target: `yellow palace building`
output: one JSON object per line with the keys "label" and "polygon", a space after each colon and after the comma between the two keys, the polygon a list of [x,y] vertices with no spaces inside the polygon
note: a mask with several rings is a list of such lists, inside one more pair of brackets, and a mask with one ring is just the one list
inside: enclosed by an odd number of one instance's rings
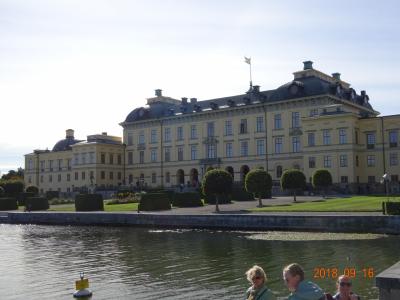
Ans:
{"label": "yellow palace building", "polygon": [[[314,69],[312,61],[305,61],[303,70],[295,72],[293,80],[273,90],[263,91],[255,84],[245,94],[199,101],[195,98],[174,99],[163,95],[161,90],[156,90],[155,97],[147,99],[147,105],[133,110],[120,124],[123,128],[123,139],[101,135],[88,136],[86,141],[71,140],[70,144],[61,151],[55,146],[52,151],[38,150],[25,156],[26,184],[36,184],[42,192],[50,189],[68,192],[83,186],[112,187],[119,185],[136,185],[172,187],[183,184],[197,187],[208,167],[217,167],[225,169],[232,174],[235,182],[243,181],[245,174],[252,168],[263,168],[268,170],[274,180],[278,181],[283,171],[292,168],[300,169],[309,179],[317,168],[325,168],[329,170],[338,189],[349,192],[383,192],[383,186],[380,182],[383,174],[388,174],[391,191],[398,191],[400,169],[398,160],[399,148],[400,115],[380,116],[373,108],[365,91],[357,92],[336,73],[331,76]],[[71,130],[66,139],[71,138]]]}

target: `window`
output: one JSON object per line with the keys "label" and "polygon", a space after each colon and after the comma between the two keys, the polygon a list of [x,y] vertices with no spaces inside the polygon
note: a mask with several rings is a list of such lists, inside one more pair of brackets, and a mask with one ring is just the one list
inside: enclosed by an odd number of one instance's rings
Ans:
{"label": "window", "polygon": [[264,127],[264,117],[260,116],[256,118],[256,132],[263,132],[265,128]]}
{"label": "window", "polygon": [[45,161],[40,161],[40,166],[41,172],[44,172],[45,170]]}
{"label": "window", "polygon": [[274,117],[274,129],[281,129],[282,127],[282,123],[281,114],[275,114]]}
{"label": "window", "polygon": [[247,141],[243,141],[239,144],[241,145],[240,148],[240,155],[243,156],[248,156],[248,143]]}
{"label": "window", "polygon": [[109,154],[109,163],[112,164],[114,163],[114,155],[113,154]]}
{"label": "window", "polygon": [[308,132],[308,146],[315,146],[315,134],[314,132],[310,132],[309,134]]}
{"label": "window", "polygon": [[113,180],[114,176],[113,172],[110,172],[109,175],[109,179],[112,180]]}
{"label": "window", "polygon": [[128,133],[127,138],[127,145],[129,146],[133,145],[133,133]]}
{"label": "window", "polygon": [[166,172],[165,177],[165,179],[166,183],[170,183],[170,172]]}
{"label": "window", "polygon": [[397,184],[398,180],[399,182],[398,175],[391,175],[391,180],[392,182],[396,182]]}
{"label": "window", "polygon": [[151,177],[151,181],[154,185],[156,182],[156,173],[152,173]]}
{"label": "window", "polygon": [[53,160],[49,160],[49,170],[52,171],[53,171]]}
{"label": "window", "polygon": [[213,137],[214,135],[214,122],[208,122],[207,125],[207,137]]}
{"label": "window", "polygon": [[151,132],[151,139],[150,137],[151,143],[156,143],[157,141],[157,131],[154,129],[152,129]]}
{"label": "window", "polygon": [[232,122],[231,120],[227,120],[226,122],[225,120],[225,135],[228,136],[232,135],[233,133],[232,126]]}
{"label": "window", "polygon": [[256,147],[257,155],[265,155],[265,140],[257,140],[256,143]]}
{"label": "window", "polygon": [[85,180],[85,174],[87,174],[83,171],[81,174],[82,181],[83,180]]}
{"label": "window", "polygon": [[298,137],[292,137],[292,151],[295,153],[300,152],[300,138]]}
{"label": "window", "polygon": [[374,167],[375,165],[375,155],[368,155],[367,158],[367,166],[370,167]]}
{"label": "window", "polygon": [[86,153],[82,153],[81,156],[81,162],[82,164],[86,164]]}
{"label": "window", "polygon": [[94,162],[95,164],[95,153],[94,152],[90,152],[89,155],[89,163],[93,164]]}
{"label": "window", "polygon": [[79,175],[78,172],[75,172],[74,175],[75,180],[78,180],[79,179]]}
{"label": "window", "polygon": [[140,131],[138,138],[138,144],[143,145],[141,144],[145,144],[145,137],[143,129],[142,131]]}
{"label": "window", "polygon": [[105,177],[105,171],[101,171],[101,179],[103,179],[104,181]]}
{"label": "window", "polygon": [[140,151],[139,154],[139,163],[142,164],[144,163],[144,151]]}
{"label": "window", "polygon": [[275,153],[282,153],[283,151],[283,146],[282,137],[276,137],[275,140]]}
{"label": "window", "polygon": [[226,143],[225,146],[225,156],[228,157],[232,157],[233,155],[233,144],[231,143]]}
{"label": "window", "polygon": [[71,177],[70,174],[67,174],[67,181],[69,182]]}
{"label": "window", "polygon": [[214,144],[208,144],[206,147],[207,158],[216,158],[216,145]]}
{"label": "window", "polygon": [[292,112],[292,128],[296,128],[300,127],[300,113],[298,112]]}
{"label": "window", "polygon": [[178,161],[183,161],[184,157],[183,156],[183,147],[178,147]]}
{"label": "window", "polygon": [[358,136],[358,131],[355,131],[355,143],[358,144],[359,142],[359,137],[358,139],[359,134]]}
{"label": "window", "polygon": [[132,184],[133,182],[133,175],[131,174],[129,174],[128,179],[129,184]]}
{"label": "window", "polygon": [[70,170],[71,170],[71,159],[68,159],[67,162],[67,169]]}
{"label": "window", "polygon": [[330,131],[328,130],[323,130],[323,145],[330,145],[331,143],[331,138]]}
{"label": "window", "polygon": [[151,162],[156,162],[157,160],[157,151],[156,149],[152,149],[151,152]]}
{"label": "window", "polygon": [[340,155],[340,167],[347,167],[348,165],[347,155]]}
{"label": "window", "polygon": [[104,153],[103,153],[101,153],[101,164],[105,164],[106,163],[105,160],[106,162],[105,155]]}
{"label": "window", "polygon": [[191,145],[191,160],[196,160],[197,158],[197,146],[195,145]]}
{"label": "window", "polygon": [[311,117],[317,116],[318,114],[318,109],[311,109],[309,115]]}
{"label": "window", "polygon": [[40,182],[43,183],[44,179],[43,175],[41,175],[40,178]]}
{"label": "window", "polygon": [[61,171],[63,166],[63,160],[62,159],[58,159],[58,170]]}
{"label": "window", "polygon": [[74,165],[78,165],[79,163],[79,155],[80,154],[76,153],[74,155]]}
{"label": "window", "polygon": [[119,172],[117,174],[117,179],[120,180],[122,179],[122,174],[123,173]]}
{"label": "window", "polygon": [[309,168],[315,168],[316,166],[316,161],[315,157],[309,157]]}
{"label": "window", "polygon": [[344,129],[339,129],[339,144],[345,144],[347,143],[347,139],[346,130]]}
{"label": "window", "polygon": [[398,157],[397,153],[390,153],[390,166],[397,166],[398,164]]}
{"label": "window", "polygon": [[240,134],[244,134],[247,133],[247,119],[241,119],[240,123],[240,127],[239,130]]}
{"label": "window", "polygon": [[356,167],[360,166],[359,165],[359,157],[360,156],[356,155]]}
{"label": "window", "polygon": [[132,165],[133,163],[133,152],[132,151],[128,151],[128,165]]}
{"label": "window", "polygon": [[375,147],[375,141],[376,143],[375,134],[373,133],[369,133],[366,135],[367,143],[367,149],[374,149]]}
{"label": "window", "polygon": [[196,125],[191,125],[190,134],[190,138],[193,139],[197,139],[197,129]]}
{"label": "window", "polygon": [[341,183],[348,183],[348,176],[341,176]]}
{"label": "window", "polygon": [[49,175],[49,182],[52,182],[52,175]]}
{"label": "window", "polygon": [[397,147],[398,143],[398,132],[396,131],[390,131],[389,134],[389,139],[390,147]]}
{"label": "window", "polygon": [[90,171],[90,180],[93,180],[94,178],[94,172],[92,171]]}
{"label": "window", "polygon": [[327,155],[328,156],[324,156],[324,167],[327,168],[331,168],[332,165],[331,156]]}
{"label": "window", "polygon": [[118,154],[117,159],[117,164],[120,165],[122,164],[122,158],[121,154]]}
{"label": "window", "polygon": [[28,169],[31,170],[33,169],[33,163],[32,159],[29,159],[28,164]]}
{"label": "window", "polygon": [[165,127],[164,134],[164,141],[166,142],[170,142],[171,140],[171,128],[167,127],[166,129]]}
{"label": "window", "polygon": [[375,176],[368,176],[368,183],[373,184],[375,183]]}
{"label": "window", "polygon": [[28,183],[32,183],[32,179],[30,175],[28,178]]}
{"label": "window", "polygon": [[277,166],[276,171],[276,177],[279,178],[281,177],[283,172],[282,167],[283,166]]}
{"label": "window", "polygon": [[170,148],[165,148],[164,157],[165,157],[165,161],[168,162],[171,160],[170,153]]}
{"label": "window", "polygon": [[58,174],[58,182],[61,182],[61,174]]}
{"label": "window", "polygon": [[177,140],[183,140],[184,138],[183,128],[184,127],[180,126],[178,127],[177,128]]}

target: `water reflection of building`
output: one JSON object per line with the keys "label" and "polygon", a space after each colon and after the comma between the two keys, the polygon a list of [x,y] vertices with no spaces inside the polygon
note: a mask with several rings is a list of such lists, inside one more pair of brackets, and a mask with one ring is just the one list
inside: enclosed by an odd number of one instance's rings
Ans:
{"label": "water reflection of building", "polygon": [[[122,177],[116,177],[112,184],[145,184],[149,186],[173,186],[181,184],[197,185],[208,167],[220,167],[230,172],[236,181],[243,181],[244,175],[252,168],[260,167],[268,170],[274,180],[278,180],[285,169],[300,168],[309,179],[316,168],[326,168],[331,172],[334,182],[345,190],[373,191],[381,187],[379,182],[382,175],[387,172],[391,177],[393,189],[397,186],[400,169],[398,161],[399,151],[398,139],[400,115],[378,117],[378,112],[374,110],[365,91],[358,93],[336,73],[331,76],[314,69],[311,61],[304,62],[304,69],[294,73],[294,79],[274,90],[261,91],[259,86],[252,86],[245,94],[201,101],[194,98],[177,100],[163,95],[161,90],[156,90],[155,97],[147,99],[147,106],[134,109],[122,123],[124,149],[121,143],[115,146],[115,154],[105,150],[105,155],[116,155],[126,152],[121,164],[109,164],[109,158],[102,162],[98,157],[98,173],[104,171],[107,181],[113,172],[120,172]],[[54,184],[38,182],[45,188],[51,188]],[[57,159],[57,152],[53,158],[45,159],[45,164]],[[79,180],[70,182],[70,186],[82,184]],[[27,155],[26,166],[29,174],[29,160],[31,156]],[[90,170],[81,165],[81,172]],[[73,152],[79,146],[72,146]],[[38,177],[42,175],[40,167]],[[110,184],[104,180],[102,184]]]}

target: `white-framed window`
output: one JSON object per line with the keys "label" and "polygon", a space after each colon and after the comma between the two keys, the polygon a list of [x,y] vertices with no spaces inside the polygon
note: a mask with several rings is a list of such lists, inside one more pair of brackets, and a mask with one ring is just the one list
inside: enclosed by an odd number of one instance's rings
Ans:
{"label": "white-framed window", "polygon": [[164,141],[166,142],[170,142],[171,140],[171,128],[168,127],[164,129]]}
{"label": "white-framed window", "polygon": [[216,145],[214,144],[207,144],[206,147],[207,158],[216,158]]}
{"label": "white-framed window", "polygon": [[313,132],[309,132],[308,135],[308,146],[315,146],[315,133]]}
{"label": "white-framed window", "polygon": [[309,116],[312,117],[319,115],[318,114],[318,110],[316,107],[315,109],[311,109],[309,113]]}
{"label": "white-framed window", "polygon": [[257,140],[256,141],[256,147],[257,155],[265,155],[265,140],[261,139]]}
{"label": "white-framed window", "polygon": [[327,168],[331,168],[332,166],[332,160],[330,155],[326,155],[325,157],[324,155],[324,167]]}
{"label": "white-framed window", "polygon": [[165,148],[164,151],[164,158],[166,162],[169,162],[171,160],[170,149],[171,148]]}
{"label": "white-framed window", "polygon": [[183,152],[183,147],[178,147],[178,152],[177,150],[178,154],[178,161],[183,161],[184,158],[183,155],[184,157]]}
{"label": "white-framed window", "polygon": [[282,153],[283,151],[283,138],[281,137],[276,137],[275,140],[275,153]]}
{"label": "white-framed window", "polygon": [[367,155],[367,166],[370,167],[374,167],[375,165],[375,155]]}
{"label": "white-framed window", "polygon": [[342,154],[341,156],[340,154],[340,167],[347,167],[348,165],[348,161],[347,156],[346,154]]}
{"label": "white-framed window", "polygon": [[151,143],[157,143],[157,131],[156,129],[152,129],[151,132]]}
{"label": "white-framed window", "polygon": [[316,166],[316,158],[314,157],[309,157],[309,168],[315,168]]}
{"label": "white-framed window", "polygon": [[240,152],[241,156],[248,156],[248,142],[246,141],[241,141],[240,144]]}
{"label": "white-framed window", "polygon": [[274,129],[281,129],[282,127],[282,121],[281,114],[275,114],[274,117]]}
{"label": "white-framed window", "polygon": [[177,140],[182,140],[184,139],[184,135],[183,128],[184,127],[181,126],[177,127]]}
{"label": "white-framed window", "polygon": [[133,145],[133,133],[131,132],[130,131],[127,135],[127,145],[129,146]]}
{"label": "white-framed window", "polygon": [[145,155],[144,151],[140,151],[139,154],[139,163],[142,164],[144,163],[144,155]]}
{"label": "white-framed window", "polygon": [[397,147],[398,143],[398,131],[390,131],[389,134],[389,141],[390,147]]}
{"label": "white-framed window", "polygon": [[213,137],[215,134],[214,122],[208,122],[207,125],[207,137]]}
{"label": "white-framed window", "polygon": [[197,139],[197,126],[195,125],[191,125],[190,130],[190,138],[193,139]]}
{"label": "white-framed window", "polygon": [[166,183],[170,183],[170,172],[166,172],[165,175],[165,179]]}
{"label": "white-framed window", "polygon": [[191,160],[196,160],[197,158],[197,146],[195,145],[191,145]]}
{"label": "white-framed window", "polygon": [[256,132],[263,132],[265,130],[264,123],[264,118],[263,116],[260,116],[256,117]]}
{"label": "white-framed window", "polygon": [[239,133],[242,134],[246,134],[247,132],[247,119],[242,119],[240,120]]}
{"label": "white-framed window", "polygon": [[347,142],[347,138],[346,129],[339,129],[339,144],[346,144]]}
{"label": "white-framed window", "polygon": [[63,167],[63,159],[58,159],[58,170],[61,171]]}
{"label": "white-framed window", "polygon": [[331,139],[330,130],[325,129],[324,131],[323,129],[323,145],[330,145],[331,143]]}
{"label": "white-framed window", "polygon": [[374,149],[375,147],[376,140],[375,133],[367,133],[366,135],[367,145],[367,149]]}
{"label": "white-framed window", "polygon": [[300,127],[300,112],[292,112],[292,128],[296,128]]}
{"label": "white-framed window", "polygon": [[300,137],[296,136],[294,137],[292,137],[292,151],[295,153],[300,152]]}
{"label": "white-framed window", "polygon": [[398,154],[396,153],[390,153],[390,166],[397,166],[398,164]]}
{"label": "white-framed window", "polygon": [[233,144],[230,142],[229,142],[225,144],[225,156],[228,157],[233,157]]}
{"label": "white-framed window", "polygon": [[154,185],[156,182],[156,176],[157,178],[156,173],[152,173],[151,180],[151,181]]}
{"label": "white-framed window", "polygon": [[156,162],[157,160],[157,151],[156,149],[152,149],[151,152],[151,162]]}
{"label": "white-framed window", "polygon": [[232,121],[230,120],[226,120],[225,123],[225,135],[228,136],[232,135],[233,134]]}
{"label": "white-framed window", "polygon": [[138,140],[138,144],[145,144],[145,137],[144,132],[143,130],[139,132]]}
{"label": "white-framed window", "polygon": [[79,154],[78,153],[74,153],[74,165],[79,165]]}

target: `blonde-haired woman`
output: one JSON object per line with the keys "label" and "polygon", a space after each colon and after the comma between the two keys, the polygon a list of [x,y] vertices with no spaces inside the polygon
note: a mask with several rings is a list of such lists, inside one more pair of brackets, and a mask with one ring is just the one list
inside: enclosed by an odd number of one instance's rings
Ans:
{"label": "blonde-haired woman", "polygon": [[246,300],[276,300],[275,296],[270,289],[268,289],[266,285],[267,278],[265,273],[263,269],[256,265],[251,268],[245,273],[248,281],[253,285],[247,290],[246,295]]}

